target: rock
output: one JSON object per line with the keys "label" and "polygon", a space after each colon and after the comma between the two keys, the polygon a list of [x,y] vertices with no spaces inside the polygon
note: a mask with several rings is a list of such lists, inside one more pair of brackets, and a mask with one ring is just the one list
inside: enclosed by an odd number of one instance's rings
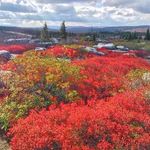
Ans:
{"label": "rock", "polygon": [[96,52],[97,51],[96,48],[90,47],[85,47],[84,49],[88,52]]}
{"label": "rock", "polygon": [[0,50],[0,54],[1,58],[4,58],[10,60],[11,58],[11,53],[5,50]]}

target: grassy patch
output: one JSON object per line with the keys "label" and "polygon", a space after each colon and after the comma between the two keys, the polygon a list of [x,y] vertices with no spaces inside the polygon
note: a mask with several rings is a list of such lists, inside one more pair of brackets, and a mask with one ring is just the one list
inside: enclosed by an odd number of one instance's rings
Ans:
{"label": "grassy patch", "polygon": [[138,50],[149,50],[150,52],[150,41],[138,40],[130,40],[132,41],[124,40],[116,40],[112,42],[116,45],[122,45],[126,46],[131,49]]}

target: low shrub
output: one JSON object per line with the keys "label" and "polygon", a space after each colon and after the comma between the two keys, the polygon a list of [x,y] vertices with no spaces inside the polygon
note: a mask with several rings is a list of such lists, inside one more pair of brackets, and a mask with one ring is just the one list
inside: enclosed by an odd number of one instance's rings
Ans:
{"label": "low shrub", "polygon": [[12,150],[31,150],[36,149],[40,150],[51,149],[63,149],[94,150],[99,149],[103,150],[124,149],[150,149],[150,118],[149,114],[150,108],[147,104],[145,99],[144,99],[139,91],[134,93],[128,92],[124,94],[120,94],[112,98],[107,101],[91,101],[88,105],[78,104],[72,104],[62,105],[58,107],[52,106],[47,110],[43,110],[40,112],[32,111],[30,115],[25,119],[20,119],[17,124],[17,125],[12,128],[9,133],[9,136],[12,136],[11,145]]}
{"label": "low shrub", "polygon": [[0,50],[6,50],[10,52],[10,53],[17,54],[22,54],[24,52],[35,48],[35,45],[31,44],[19,44],[21,45],[17,44],[15,45],[0,45]]}
{"label": "low shrub", "polygon": [[14,122],[15,120],[28,114],[28,111],[33,108],[38,109],[45,107],[47,107],[53,103],[58,104],[62,102],[65,103],[71,102],[79,99],[78,93],[74,88],[74,87],[80,79],[79,72],[80,68],[69,62],[65,60],[48,57],[43,57],[34,53],[27,53],[15,59],[2,67],[5,71],[5,66],[11,73],[7,76],[2,76],[3,83],[5,84],[5,89],[2,90],[8,90],[8,95],[3,101],[0,106],[0,121],[2,128],[7,129],[10,123]]}

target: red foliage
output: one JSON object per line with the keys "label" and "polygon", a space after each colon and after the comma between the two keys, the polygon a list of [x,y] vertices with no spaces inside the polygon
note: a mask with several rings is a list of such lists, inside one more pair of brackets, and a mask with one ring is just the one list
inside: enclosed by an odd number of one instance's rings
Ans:
{"label": "red foliage", "polygon": [[130,50],[129,53],[134,54],[139,57],[144,57],[150,55],[150,52],[145,50]]}
{"label": "red foliage", "polygon": [[104,150],[123,149],[150,149],[150,118],[149,114],[150,108],[139,92],[131,93],[129,92],[124,94],[120,94],[112,98],[107,101],[91,101],[88,105],[78,104],[61,105],[60,107],[51,106],[48,111],[44,110],[38,113],[34,111],[25,119],[20,119],[17,125],[10,130],[9,135],[12,135],[13,137],[11,142],[12,150],[31,150],[36,149],[40,150],[49,149],[62,149],[89,150],[100,149]]}
{"label": "red foliage", "polygon": [[21,45],[17,44],[19,45],[0,45],[0,50],[6,50],[10,52],[10,53],[19,54],[25,52],[25,51],[33,49],[35,46],[31,44],[19,44]]}
{"label": "red foliage", "polygon": [[80,50],[74,49],[59,45],[55,46],[54,46],[47,49],[46,51],[40,53],[45,56],[46,54],[46,56],[50,56],[62,58],[68,58],[72,60],[77,59],[79,59],[92,58],[96,56],[96,54]]}
{"label": "red foliage", "polygon": [[145,69],[149,70],[150,68],[149,64],[143,60],[141,59],[131,57],[127,56],[119,56],[117,57],[96,57],[88,59],[77,61],[73,63],[75,63],[83,68],[81,72],[82,76],[85,77],[82,82],[80,82],[78,86],[78,90],[83,99],[86,101],[90,99],[97,99],[106,98],[114,95],[119,92],[119,91],[123,84],[125,75],[134,69]]}
{"label": "red foliage", "polygon": [[[123,52],[122,52],[110,50],[104,47],[100,48],[97,48],[97,51],[102,52],[109,57],[116,57],[121,56],[127,53]],[[135,53],[131,53],[129,54],[133,54]]]}
{"label": "red foliage", "polygon": [[62,46],[57,45],[59,46],[54,46],[49,48],[44,52],[41,53],[44,55],[52,56],[56,57],[60,57],[65,58],[63,57],[67,58],[71,58],[70,59],[77,57],[77,51],[73,49]]}
{"label": "red foliage", "polygon": [[[78,84],[76,83],[70,87],[79,93],[79,97],[83,100],[69,104],[62,104],[59,106],[51,105],[48,110],[43,110],[39,112],[33,110],[27,118],[20,119],[16,125],[10,129],[9,136],[12,136],[11,144],[12,150],[32,150],[63,149],[67,150],[71,149],[76,150],[91,150],[100,149],[104,150],[123,149],[141,149],[146,150],[150,149],[150,108],[149,101],[144,96],[145,92],[139,88],[136,92],[135,90],[129,92],[124,89],[124,85],[125,79],[130,72],[138,69],[150,71],[150,65],[142,59],[129,56],[124,56],[120,53],[109,52],[107,56],[103,56],[99,57],[89,53],[83,53],[82,59],[79,59],[69,62],[81,67],[81,78]],[[82,53],[79,51],[61,46],[54,46],[54,47],[40,53],[45,56],[51,56],[55,57],[75,59],[80,57]],[[12,61],[1,67],[4,70],[16,70]],[[55,96],[53,100],[55,101]]]}
{"label": "red foliage", "polygon": [[13,62],[8,62],[8,63],[0,65],[0,69],[4,71],[9,71],[14,70],[15,72],[16,68]]}

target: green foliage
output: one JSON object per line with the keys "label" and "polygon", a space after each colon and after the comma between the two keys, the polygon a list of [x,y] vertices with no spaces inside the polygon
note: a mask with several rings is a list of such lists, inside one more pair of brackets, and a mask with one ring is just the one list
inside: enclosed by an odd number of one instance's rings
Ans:
{"label": "green foliage", "polygon": [[149,76],[150,72],[148,70],[142,69],[136,69],[134,70],[133,70],[128,73],[126,77],[127,79],[127,81],[125,81],[125,85],[127,85],[127,89],[136,89],[143,86],[149,85],[148,79],[147,79]]}
{"label": "green foliage", "polygon": [[73,88],[75,83],[79,82],[80,78],[79,72],[80,68],[76,66],[65,60],[48,57],[44,57],[35,53],[27,53],[21,57],[14,59],[12,63],[16,66],[16,70],[12,70],[10,76],[4,77],[3,78],[6,88],[9,92],[9,94],[0,105],[0,123],[3,129],[7,129],[10,122],[15,122],[19,118],[27,115],[30,109],[35,109],[39,110],[44,107],[45,108],[52,104],[58,104],[61,102],[68,103],[78,99],[79,97],[77,91]]}
{"label": "green foliage", "polygon": [[139,50],[143,49],[148,50],[150,50],[150,41],[138,40],[117,40],[116,42],[116,40],[112,42],[116,45],[123,45],[129,48],[130,49]]}
{"label": "green foliage", "polygon": [[140,78],[143,78],[141,77],[145,74],[143,73],[147,73],[149,71],[142,69],[138,69],[130,71],[128,75],[127,74],[128,78],[128,79],[133,80]]}
{"label": "green foliage", "polygon": [[131,40],[135,40],[138,39],[138,36],[136,32],[131,33],[133,32],[125,32],[127,33],[123,33],[123,39],[125,39],[129,41]]}

